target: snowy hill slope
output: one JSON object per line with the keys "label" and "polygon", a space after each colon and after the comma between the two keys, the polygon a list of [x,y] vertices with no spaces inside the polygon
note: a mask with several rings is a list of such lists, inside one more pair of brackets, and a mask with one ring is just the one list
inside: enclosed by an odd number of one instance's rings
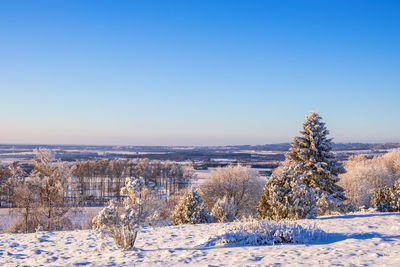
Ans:
{"label": "snowy hill slope", "polygon": [[223,230],[228,224],[211,224],[175,226],[152,229],[144,229],[139,235],[136,243],[137,251],[118,251],[115,247],[105,251],[99,251],[99,241],[91,231],[42,232],[29,234],[0,234],[0,266],[16,266],[20,265],[37,266],[41,265],[58,266],[108,266],[112,265],[123,266],[178,266],[182,265],[199,266],[217,265],[222,266],[262,266],[270,264],[278,264],[294,266],[299,265],[345,265],[400,266],[400,213],[360,213],[351,215],[322,217],[309,223],[315,223],[323,230],[328,233],[326,237],[306,244],[292,244],[257,246],[226,246],[204,247],[199,246],[202,240]]}

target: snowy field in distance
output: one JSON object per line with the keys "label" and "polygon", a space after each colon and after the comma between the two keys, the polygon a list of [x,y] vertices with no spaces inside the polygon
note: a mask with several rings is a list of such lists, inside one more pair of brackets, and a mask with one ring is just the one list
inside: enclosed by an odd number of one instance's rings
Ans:
{"label": "snowy field in distance", "polygon": [[309,222],[315,223],[323,230],[329,234],[322,239],[314,241],[308,244],[293,244],[257,246],[231,246],[199,247],[200,242],[209,235],[218,233],[228,226],[225,224],[210,224],[173,226],[142,230],[136,243],[137,251],[119,251],[114,248],[106,251],[99,251],[99,241],[90,230],[55,232],[43,232],[28,234],[0,234],[0,265],[13,266],[38,266],[42,265],[59,266],[77,266],[81,265],[94,266],[178,266],[182,265],[197,266],[262,266],[270,264],[292,266],[314,266],[318,265],[331,266],[358,266],[362,265],[377,266],[400,266],[400,213],[358,213],[349,215],[323,217]]}

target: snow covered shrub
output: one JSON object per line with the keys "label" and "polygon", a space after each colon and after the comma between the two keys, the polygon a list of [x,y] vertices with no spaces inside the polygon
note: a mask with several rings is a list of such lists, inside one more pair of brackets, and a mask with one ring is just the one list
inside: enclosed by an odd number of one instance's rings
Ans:
{"label": "snow covered shrub", "polygon": [[349,157],[349,160],[345,163],[346,173],[340,175],[340,180],[339,184],[345,189],[345,193],[349,203],[353,205],[356,208],[363,206],[368,208],[370,205],[370,199],[375,192],[385,187],[392,187],[396,179],[396,175],[392,173],[385,163],[382,156],[377,157],[371,160],[367,159],[361,155]]}
{"label": "snow covered shrub", "polygon": [[257,220],[249,220],[251,221],[237,222],[230,226],[224,233],[208,237],[201,245],[208,247],[211,246],[228,244],[249,245],[270,245],[282,243],[304,243],[321,238],[325,236],[325,232],[324,232],[314,225],[305,223],[301,224],[295,222],[285,221],[278,222],[267,220],[255,221]]}
{"label": "snow covered shrub", "polygon": [[168,196],[166,199],[161,205],[159,212],[159,218],[170,222],[170,224],[173,220],[173,216],[176,208],[184,196],[188,193],[191,188],[185,188]]}
{"label": "snow covered shrub", "polygon": [[395,184],[394,186],[390,188],[386,186],[378,189],[374,192],[373,196],[370,199],[370,204],[379,211],[384,212],[393,212],[400,211],[400,178]]}
{"label": "snow covered shrub", "polygon": [[296,171],[292,169],[292,166],[284,166],[273,173],[267,180],[266,184],[263,190],[263,193],[259,202],[257,205],[258,216],[262,219],[267,218],[274,220],[281,220],[285,219],[294,220],[306,218],[314,218],[318,212],[316,205],[316,195],[314,189],[306,185],[304,181],[304,175],[295,175]]}
{"label": "snow covered shrub", "polygon": [[373,194],[370,199],[370,203],[372,207],[376,208],[378,211],[383,212],[389,212],[394,211],[392,208],[392,193],[390,188],[385,186],[376,190]]}
{"label": "snow covered shrub", "polygon": [[336,184],[339,180],[338,175],[345,172],[343,166],[338,161],[332,151],[332,141],[326,136],[330,133],[326,128],[319,115],[312,111],[307,117],[303,125],[303,129],[300,137],[294,137],[289,151],[285,156],[285,160],[282,165],[280,173],[276,172],[267,182],[264,188],[263,195],[257,206],[259,217],[266,218],[282,219],[287,218],[294,219],[312,217],[316,215],[315,208],[318,208],[318,214],[326,214],[344,210],[346,206],[342,203],[346,198],[343,192],[343,188]]}
{"label": "snow covered shrub", "polygon": [[125,185],[121,190],[121,195],[125,197],[123,204],[124,207],[122,211],[113,200],[109,205],[102,210],[93,220],[93,229],[97,235],[101,238],[108,236],[112,237],[117,245],[123,250],[125,250],[133,247],[136,239],[138,230],[141,225],[151,225],[156,215],[156,210],[159,205],[158,199],[154,195],[154,189],[153,185],[146,185],[143,178],[128,177],[125,181]]}
{"label": "snow covered shrub", "polygon": [[194,188],[190,188],[192,189],[182,198],[180,203],[177,205],[173,215],[173,225],[186,224],[210,223],[212,220],[209,210],[205,206],[203,202],[202,197],[198,189]]}
{"label": "snow covered shrub", "polygon": [[400,177],[393,186],[393,191],[395,194],[400,196]]}
{"label": "snow covered shrub", "polygon": [[263,179],[259,178],[258,174],[249,168],[239,165],[235,166],[231,165],[223,168],[219,168],[211,174],[201,186],[201,190],[205,202],[208,208],[212,209],[214,204],[225,196],[232,200],[236,208],[235,215],[237,217],[252,215],[256,213],[255,207],[258,200],[261,195],[262,187],[265,183]]}
{"label": "snow covered shrub", "polygon": [[105,236],[109,236],[113,238],[116,244],[122,249],[127,249],[133,247],[137,234],[138,225],[133,225],[128,222],[125,218],[124,214],[121,214],[118,207],[114,201],[111,201],[108,206],[101,210],[99,214],[93,219],[93,223],[92,227],[95,232],[99,238],[105,238]]}
{"label": "snow covered shrub", "polygon": [[230,222],[234,221],[235,217],[235,206],[232,200],[229,200],[225,195],[222,199],[218,199],[213,208],[211,214],[214,218],[216,222],[221,223],[226,222]]}

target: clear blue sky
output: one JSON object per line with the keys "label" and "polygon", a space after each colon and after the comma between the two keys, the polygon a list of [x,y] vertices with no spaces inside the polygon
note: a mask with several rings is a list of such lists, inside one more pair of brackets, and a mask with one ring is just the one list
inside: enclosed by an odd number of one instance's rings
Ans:
{"label": "clear blue sky", "polygon": [[287,142],[300,130],[301,124],[308,112],[317,110],[323,118],[336,142],[375,142],[400,141],[400,1],[369,1],[365,0],[327,1],[216,1],[151,1],[88,1],[34,1],[2,0],[0,4],[0,80],[1,112],[0,143],[117,144],[146,145],[201,145],[256,144]]}

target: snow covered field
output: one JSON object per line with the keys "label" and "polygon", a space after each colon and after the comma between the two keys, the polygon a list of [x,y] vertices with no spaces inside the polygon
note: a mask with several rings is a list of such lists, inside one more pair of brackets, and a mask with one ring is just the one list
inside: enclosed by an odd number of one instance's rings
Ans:
{"label": "snow covered field", "polygon": [[118,250],[109,242],[109,250],[99,250],[100,242],[90,230],[55,232],[43,232],[28,234],[0,234],[0,266],[39,266],[43,265],[60,266],[78,266],[82,265],[95,266],[178,266],[182,265],[201,266],[234,266],[295,265],[354,266],[368,265],[373,266],[400,266],[400,213],[359,213],[349,215],[324,217],[310,221],[329,234],[324,237],[306,244],[293,244],[257,246],[219,246],[205,247],[200,244],[211,235],[221,232],[229,224],[212,224],[173,226],[152,229],[146,228],[142,230],[135,245],[139,250],[122,252]]}
{"label": "snow covered field", "polygon": [[[72,223],[77,226],[85,226],[85,228],[88,223],[88,219],[89,220],[99,213],[99,211],[104,207],[84,207],[80,212],[76,213],[72,213],[70,218],[71,218]],[[5,208],[1,208],[3,209],[0,209],[0,234],[7,231],[7,230],[17,218],[9,215],[9,209]]]}

